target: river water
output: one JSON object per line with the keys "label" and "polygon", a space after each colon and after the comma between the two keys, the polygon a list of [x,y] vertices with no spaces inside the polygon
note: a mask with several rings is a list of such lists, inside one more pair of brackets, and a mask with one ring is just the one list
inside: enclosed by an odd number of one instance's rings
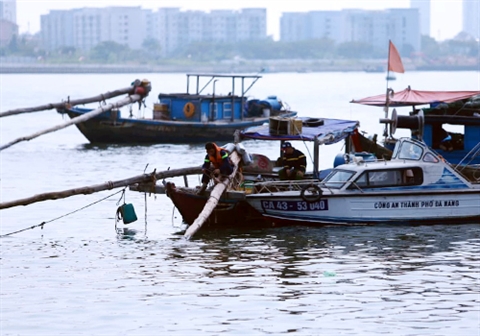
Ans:
{"label": "river water", "polygon": [[[281,335],[480,335],[480,224],[460,225],[351,227],[341,228],[290,227],[255,230],[235,229],[201,232],[190,241],[184,241],[181,217],[165,195],[150,196],[126,190],[125,201],[135,205],[138,222],[115,228],[115,215],[121,193],[112,190],[0,210],[0,235],[23,231],[0,239],[0,335]],[[91,146],[74,126],[26,142],[22,142],[0,152],[0,200],[5,202],[39,194],[113,181],[149,172],[200,165],[204,156],[202,145]],[[250,91],[258,99],[275,94],[303,116],[356,119],[369,135],[383,133],[377,119],[384,116],[381,109],[350,104],[350,100],[383,93],[386,87],[384,74],[348,73],[267,73]],[[0,111],[91,96],[128,86],[135,78],[128,74],[66,75],[0,75]],[[414,89],[433,90],[480,90],[480,72],[414,72],[400,75],[389,85],[397,92],[409,85]],[[65,121],[54,110],[0,119],[0,145]],[[185,74],[140,74],[137,78],[152,80],[153,91],[144,110],[132,114],[149,115],[157,93],[186,91]],[[245,142],[248,150],[274,156],[278,154],[278,143]],[[320,148],[323,169],[331,166],[335,154],[342,150],[339,144]],[[228,93],[230,83],[217,82],[217,92]],[[299,149],[313,155],[311,147],[300,145]]]}

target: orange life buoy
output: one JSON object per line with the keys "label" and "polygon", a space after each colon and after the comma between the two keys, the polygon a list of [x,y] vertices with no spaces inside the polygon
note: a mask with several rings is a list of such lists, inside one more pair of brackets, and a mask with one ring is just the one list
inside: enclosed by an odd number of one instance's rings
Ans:
{"label": "orange life buoy", "polygon": [[194,115],[195,111],[195,107],[193,103],[191,102],[187,102],[189,103],[186,103],[183,109],[184,114],[187,118],[191,118]]}

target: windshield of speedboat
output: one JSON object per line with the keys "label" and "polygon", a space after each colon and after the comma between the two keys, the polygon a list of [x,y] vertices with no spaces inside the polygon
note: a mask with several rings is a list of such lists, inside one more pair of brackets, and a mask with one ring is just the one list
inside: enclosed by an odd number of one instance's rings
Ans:
{"label": "windshield of speedboat", "polygon": [[355,171],[341,170],[334,170],[322,181],[324,186],[329,188],[338,189],[342,188],[345,184],[346,182],[350,180],[353,175],[355,175]]}
{"label": "windshield of speedboat", "polygon": [[416,160],[420,160],[423,154],[423,148],[419,145],[415,143],[408,141],[404,141],[402,142],[397,144],[397,146],[396,146],[392,157],[395,158],[399,159]]}

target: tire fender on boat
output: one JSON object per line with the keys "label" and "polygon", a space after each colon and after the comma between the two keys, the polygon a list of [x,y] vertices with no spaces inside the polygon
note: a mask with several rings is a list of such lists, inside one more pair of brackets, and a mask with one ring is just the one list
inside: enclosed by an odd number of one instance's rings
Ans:
{"label": "tire fender on boat", "polygon": [[[310,184],[302,188],[300,195],[302,199],[303,200],[307,202],[316,202],[320,200],[322,195],[322,191],[320,187],[314,184]],[[305,194],[308,190],[311,194],[312,195],[305,195]]]}
{"label": "tire fender on boat", "polygon": [[183,110],[185,117],[190,118],[195,114],[195,107],[193,103],[191,102],[189,102],[185,104]]}

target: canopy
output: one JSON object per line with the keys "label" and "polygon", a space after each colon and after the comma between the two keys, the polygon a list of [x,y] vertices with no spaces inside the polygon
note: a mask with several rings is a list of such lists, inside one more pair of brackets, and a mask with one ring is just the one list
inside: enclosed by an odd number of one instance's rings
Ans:
{"label": "canopy", "polygon": [[[278,140],[291,141],[295,140],[308,141],[314,141],[316,137],[320,143],[329,144],[333,144],[342,140],[354,132],[359,126],[359,122],[357,121],[321,118],[324,121],[322,126],[308,127],[302,124],[302,132],[298,135],[271,135],[269,129],[269,124],[264,124],[260,126],[251,127],[244,130],[241,133],[242,138],[265,140]],[[304,117],[299,117],[303,121],[313,118]]]}
{"label": "canopy", "polygon": [[[393,92],[389,98],[389,106],[393,107],[410,106],[439,103],[441,102],[448,103],[470,98],[477,95],[480,95],[480,91],[430,91],[412,90],[410,87],[399,92]],[[386,106],[386,94],[380,95],[369,97],[358,100],[352,100],[351,103],[375,106]]]}

